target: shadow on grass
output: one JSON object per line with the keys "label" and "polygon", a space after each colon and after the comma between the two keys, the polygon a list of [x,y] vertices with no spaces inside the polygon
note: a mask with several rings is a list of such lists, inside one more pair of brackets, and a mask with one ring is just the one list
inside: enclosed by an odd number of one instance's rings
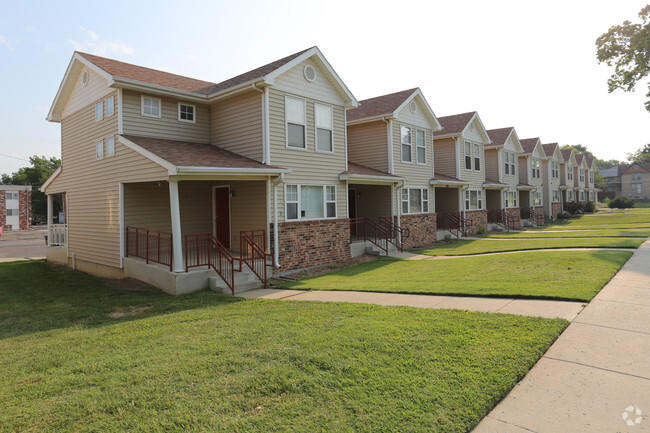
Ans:
{"label": "shadow on grass", "polygon": [[49,330],[72,327],[98,327],[174,312],[242,301],[242,299],[205,291],[179,297],[170,296],[155,288],[135,280],[111,280],[93,276],[86,273],[48,264],[43,261],[0,263],[0,339],[7,338]]}

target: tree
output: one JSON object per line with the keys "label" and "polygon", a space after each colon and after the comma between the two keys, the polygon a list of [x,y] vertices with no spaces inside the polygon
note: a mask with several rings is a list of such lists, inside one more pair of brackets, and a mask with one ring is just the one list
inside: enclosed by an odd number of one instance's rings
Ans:
{"label": "tree", "polygon": [[[51,175],[61,164],[60,159],[53,157],[47,158],[47,157],[35,155],[29,158],[31,167],[23,167],[10,175],[2,173],[0,183],[4,184],[23,185],[31,185],[34,187],[32,193],[32,215],[37,215],[44,217],[47,213],[47,196],[38,189]],[[58,209],[54,209],[55,215]]]}
{"label": "tree", "polygon": [[[608,88],[609,94],[618,88],[626,92],[633,91],[636,83],[647,77],[650,72],[650,5],[646,5],[639,13],[642,23],[632,23],[627,20],[621,25],[611,27],[608,31],[599,37],[596,42],[597,50],[597,58],[600,63],[605,63],[609,66],[615,65],[615,71],[608,80]],[[647,95],[648,99],[645,103],[646,110],[650,111],[650,82]]]}
{"label": "tree", "polygon": [[624,162],[614,159],[608,160],[602,160],[597,158],[596,157],[594,161],[597,169],[600,170],[616,167],[616,166],[625,164],[624,163]]}
{"label": "tree", "polygon": [[562,150],[571,149],[573,149],[575,153],[584,154],[586,157],[591,158],[595,158],[592,152],[587,149],[587,147],[580,144],[576,144],[578,145],[565,145],[561,147]]}
{"label": "tree", "polygon": [[650,143],[634,152],[627,155],[629,162],[643,162],[650,163]]}

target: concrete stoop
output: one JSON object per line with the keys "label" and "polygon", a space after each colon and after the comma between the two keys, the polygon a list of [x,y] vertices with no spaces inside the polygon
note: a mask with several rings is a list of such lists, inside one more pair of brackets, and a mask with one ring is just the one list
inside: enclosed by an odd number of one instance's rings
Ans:
{"label": "concrete stoop", "polygon": [[451,240],[458,239],[458,237],[450,231],[446,230],[438,230],[436,240],[438,241]]}
{"label": "concrete stoop", "polygon": [[[369,241],[358,241],[350,244],[351,257],[356,257],[360,256],[364,254],[373,255],[383,255],[385,254],[384,250],[380,249],[377,245]],[[391,243],[388,243],[388,251],[389,255],[393,252],[398,251],[397,247]]]}
{"label": "concrete stoop", "polygon": [[[263,288],[263,283],[250,269],[243,265],[242,272],[234,272],[234,292],[237,293]],[[226,284],[224,280],[218,275],[213,275],[208,278],[208,286],[210,290],[225,294],[232,294],[231,289]]]}

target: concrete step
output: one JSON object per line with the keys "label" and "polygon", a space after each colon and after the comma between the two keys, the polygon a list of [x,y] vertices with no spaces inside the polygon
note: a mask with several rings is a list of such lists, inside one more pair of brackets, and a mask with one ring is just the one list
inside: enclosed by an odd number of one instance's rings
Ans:
{"label": "concrete step", "polygon": [[[245,292],[244,291],[257,289],[263,287],[262,281],[248,268],[244,266],[241,272],[234,272],[234,285],[235,293]],[[216,275],[209,277],[208,285],[211,290],[221,293],[228,294],[232,294],[232,292],[223,279],[219,275]]]}

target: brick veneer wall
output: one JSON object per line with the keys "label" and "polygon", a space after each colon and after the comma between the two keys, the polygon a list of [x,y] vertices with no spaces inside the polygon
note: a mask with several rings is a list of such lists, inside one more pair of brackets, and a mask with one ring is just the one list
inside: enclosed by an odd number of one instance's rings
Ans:
{"label": "brick veneer wall", "polygon": [[559,202],[556,202],[552,203],[552,220],[556,220],[558,216],[562,211],[562,204]]}
{"label": "brick veneer wall", "polygon": [[31,228],[30,209],[31,211],[31,191],[19,191],[19,229],[24,230]]}
{"label": "brick veneer wall", "polygon": [[5,191],[0,191],[0,226],[4,231],[6,228],[6,196]]}
{"label": "brick veneer wall", "polygon": [[409,230],[409,237],[404,240],[404,247],[411,248],[430,244],[436,241],[437,237],[437,228],[436,213],[426,213],[424,214],[401,215],[400,220],[400,228]]}
{"label": "brick veneer wall", "polygon": [[521,227],[520,210],[520,208],[507,208],[506,211],[509,217],[515,219],[513,220],[518,221],[515,223],[513,228],[518,229]]}
{"label": "brick veneer wall", "polygon": [[488,210],[474,210],[472,211],[465,211],[465,217],[470,228],[467,234],[476,234],[480,226],[487,230],[487,218]]}
{"label": "brick veneer wall", "polygon": [[[281,267],[280,271],[287,271],[341,262],[350,259],[350,219],[337,219],[335,220],[321,220],[290,222],[280,223],[278,229],[278,238],[279,260]],[[270,225],[271,241],[273,241],[273,224]]]}

